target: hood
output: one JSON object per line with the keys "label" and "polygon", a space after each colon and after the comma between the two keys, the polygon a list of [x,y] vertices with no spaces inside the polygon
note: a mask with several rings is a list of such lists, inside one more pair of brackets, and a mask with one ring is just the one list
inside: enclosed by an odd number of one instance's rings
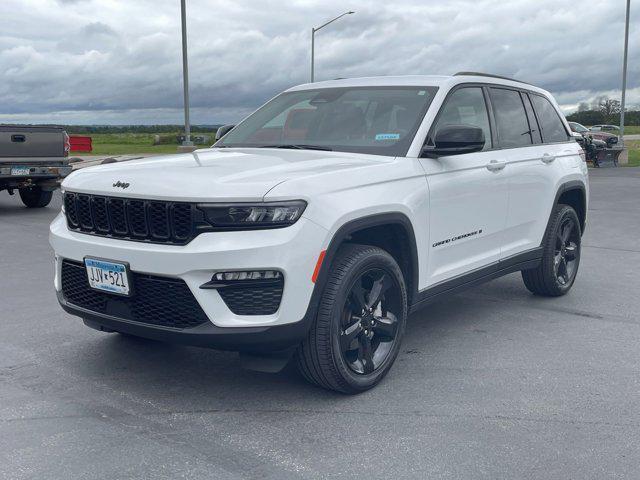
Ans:
{"label": "hood", "polygon": [[277,185],[290,179],[312,176],[332,171],[357,169],[389,162],[392,158],[373,155],[305,150],[290,150],[235,148],[198,150],[192,154],[183,154],[148,158],[140,160],[103,165],[77,170],[65,179],[62,185],[63,189],[84,193],[135,198],[149,198],[162,200],[203,201],[261,201],[268,191]]}
{"label": "hood", "polygon": [[595,138],[606,139],[613,138],[617,138],[617,135],[608,132],[596,131],[590,131],[586,133],[592,136]]}

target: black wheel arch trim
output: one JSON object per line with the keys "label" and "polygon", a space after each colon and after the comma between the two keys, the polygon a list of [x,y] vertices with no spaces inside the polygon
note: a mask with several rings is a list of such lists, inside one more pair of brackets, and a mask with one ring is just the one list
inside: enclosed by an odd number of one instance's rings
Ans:
{"label": "black wheel arch trim", "polygon": [[552,205],[547,224],[547,229],[552,219],[555,206],[559,204],[559,200],[562,195],[568,191],[577,190],[581,191],[584,201],[584,218],[580,218],[580,212],[575,212],[578,214],[581,225],[581,235],[583,235],[586,228],[587,206],[587,202],[588,202],[585,183],[579,180],[571,180],[560,185],[557,191]]}
{"label": "black wheel arch trim", "polygon": [[325,256],[320,269],[312,295],[310,304],[305,317],[309,314],[310,309],[317,306],[330,270],[331,265],[341,245],[353,234],[361,230],[373,227],[385,225],[398,225],[404,228],[407,234],[409,245],[409,257],[411,272],[409,297],[409,304],[415,299],[418,283],[418,250],[413,225],[408,217],[404,214],[400,212],[385,212],[366,216],[352,220],[342,225],[333,236],[326,250]]}

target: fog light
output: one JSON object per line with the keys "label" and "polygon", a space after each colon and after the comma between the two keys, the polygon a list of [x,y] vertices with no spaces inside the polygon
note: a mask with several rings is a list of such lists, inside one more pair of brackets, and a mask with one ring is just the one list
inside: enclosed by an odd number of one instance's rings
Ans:
{"label": "fog light", "polygon": [[249,271],[227,272],[220,272],[215,274],[213,278],[218,281],[237,281],[250,280],[273,279],[277,279],[282,276],[281,272],[272,270],[265,270],[261,271]]}
{"label": "fog light", "polygon": [[255,271],[240,271],[218,272],[213,275],[212,280],[200,286],[203,289],[216,289],[223,288],[234,285],[237,286],[256,286],[270,284],[274,282],[281,282],[283,276],[282,272],[275,270],[259,270]]}

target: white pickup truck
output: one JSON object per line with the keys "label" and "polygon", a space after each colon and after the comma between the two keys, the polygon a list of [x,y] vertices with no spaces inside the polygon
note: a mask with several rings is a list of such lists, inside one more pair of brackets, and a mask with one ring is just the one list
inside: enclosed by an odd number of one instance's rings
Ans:
{"label": "white pickup truck", "polygon": [[47,206],[51,201],[52,193],[59,185],[62,178],[68,175],[71,171],[67,158],[69,150],[69,138],[62,127],[50,126],[34,126],[0,125],[0,191],[7,190],[11,195],[17,189],[23,202],[29,208],[39,208]]}

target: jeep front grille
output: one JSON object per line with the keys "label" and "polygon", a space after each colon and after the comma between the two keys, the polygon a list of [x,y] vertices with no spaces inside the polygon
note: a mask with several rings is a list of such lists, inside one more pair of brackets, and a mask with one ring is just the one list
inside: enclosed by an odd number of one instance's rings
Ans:
{"label": "jeep front grille", "polygon": [[88,234],[130,240],[183,245],[192,240],[197,233],[194,220],[195,204],[186,203],[132,199],[92,195],[72,192],[64,192],[64,205],[68,227],[72,230]]}

